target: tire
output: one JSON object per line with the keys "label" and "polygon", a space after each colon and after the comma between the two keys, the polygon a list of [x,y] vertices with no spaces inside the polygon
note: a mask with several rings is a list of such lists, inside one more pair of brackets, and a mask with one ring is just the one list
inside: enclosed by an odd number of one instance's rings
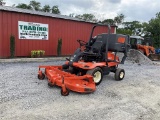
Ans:
{"label": "tire", "polygon": [[73,67],[70,67],[69,65],[68,69],[63,69],[63,71],[73,74],[74,72],[74,71]]}
{"label": "tire", "polygon": [[88,74],[94,77],[93,78],[93,79],[96,85],[99,85],[101,82],[103,78],[103,73],[101,68],[97,67],[91,70],[88,70],[86,74]]}
{"label": "tire", "polygon": [[124,69],[122,69],[118,68],[115,73],[115,80],[118,81],[123,80],[124,76],[125,76],[125,72]]}
{"label": "tire", "polygon": [[63,64],[62,67],[62,69],[68,69],[69,67],[69,65],[65,64]]}
{"label": "tire", "polygon": [[45,74],[43,72],[42,75],[38,74],[38,76],[37,76],[39,80],[44,80],[45,76]]}
{"label": "tire", "polygon": [[62,88],[61,91],[61,95],[64,96],[68,96],[69,95],[69,91],[66,87],[66,92],[63,92]]}
{"label": "tire", "polygon": [[48,82],[48,86],[51,87],[55,86],[50,82]]}

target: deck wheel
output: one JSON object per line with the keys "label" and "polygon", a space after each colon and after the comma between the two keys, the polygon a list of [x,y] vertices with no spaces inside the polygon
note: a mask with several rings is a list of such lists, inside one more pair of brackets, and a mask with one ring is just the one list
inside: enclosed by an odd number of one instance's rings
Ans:
{"label": "deck wheel", "polygon": [[51,87],[55,86],[50,82],[48,82],[48,86]]}
{"label": "deck wheel", "polygon": [[69,95],[69,91],[66,87],[66,91],[64,93],[62,88],[61,90],[61,95],[64,96],[68,96]]}
{"label": "deck wheel", "polygon": [[44,80],[45,76],[45,74],[44,73],[40,74],[42,75],[38,74],[38,79],[40,80]]}

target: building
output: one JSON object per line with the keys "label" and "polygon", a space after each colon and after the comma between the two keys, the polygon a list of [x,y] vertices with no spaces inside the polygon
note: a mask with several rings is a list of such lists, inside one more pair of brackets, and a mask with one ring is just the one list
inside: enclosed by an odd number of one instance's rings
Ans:
{"label": "building", "polygon": [[[70,17],[67,16],[54,14],[30,10],[15,8],[16,7],[0,6],[0,58],[5,58],[10,56],[10,38],[12,34],[15,38],[15,56],[19,57],[23,57],[30,56],[30,52],[33,50],[44,50],[46,56],[56,56],[57,54],[57,47],[58,39],[62,38],[62,55],[68,55],[72,54],[79,45],[77,41],[75,40],[80,39],[86,41],[88,40],[90,35],[91,29],[93,27],[94,23],[86,22],[85,21]],[[96,30],[95,34],[98,33],[102,32],[107,31],[106,27],[101,27]],[[116,29],[116,26],[111,26],[111,32],[114,33]]]}

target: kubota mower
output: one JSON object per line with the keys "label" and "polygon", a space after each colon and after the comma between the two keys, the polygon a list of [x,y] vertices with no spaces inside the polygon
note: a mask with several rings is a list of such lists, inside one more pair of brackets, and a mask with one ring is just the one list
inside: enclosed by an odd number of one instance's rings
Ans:
{"label": "kubota mower", "polygon": [[[48,80],[48,86],[52,86],[56,85],[61,87],[61,95],[66,96],[68,95],[70,90],[73,91],[83,93],[90,93],[95,91],[96,87],[96,85],[100,84],[103,78],[103,75],[107,75],[111,72],[115,73],[115,80],[119,81],[123,79],[125,75],[125,73],[124,69],[122,69],[118,68],[118,66],[121,62],[123,64],[127,56],[127,52],[129,48],[129,36],[125,35],[117,34],[110,34],[110,26],[102,25],[95,25],[92,29],[92,31],[88,42],[86,42],[82,40],[77,40],[81,47],[77,49],[71,58],[67,58],[67,60],[64,65],[60,66],[39,66],[38,78],[40,79],[44,79],[46,77]],[[94,31],[97,26],[104,26],[108,27],[108,32],[106,33],[99,34],[95,37],[93,37],[93,35]],[[117,55],[117,52],[121,52],[125,54],[124,55],[121,61]]]}

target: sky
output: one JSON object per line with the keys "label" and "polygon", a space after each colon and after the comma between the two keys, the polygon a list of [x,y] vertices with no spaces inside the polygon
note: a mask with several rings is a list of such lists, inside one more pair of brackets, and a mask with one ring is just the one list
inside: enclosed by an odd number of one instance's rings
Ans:
{"label": "sky", "polygon": [[[94,14],[98,20],[110,19],[114,19],[114,17],[121,13],[125,15],[125,17],[124,21],[128,21],[127,22],[136,20],[137,21],[143,22],[147,22],[156,16],[156,13],[160,12],[160,0],[37,0],[35,1],[40,2],[42,7],[45,5],[50,5],[51,7],[55,5],[58,5],[59,9],[60,10],[62,15],[68,15],[72,13],[76,14],[76,15],[80,14],[89,13]],[[30,0],[3,0],[6,2],[6,6],[12,6],[13,4],[17,5],[20,3],[24,3],[29,4]]]}

